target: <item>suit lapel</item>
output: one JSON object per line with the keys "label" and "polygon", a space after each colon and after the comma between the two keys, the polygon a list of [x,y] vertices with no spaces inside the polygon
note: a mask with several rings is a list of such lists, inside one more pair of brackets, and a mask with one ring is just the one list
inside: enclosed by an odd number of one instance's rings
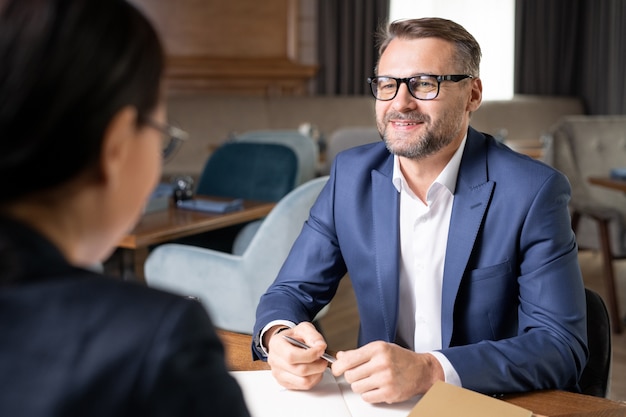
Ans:
{"label": "suit lapel", "polygon": [[443,278],[442,301],[442,347],[448,347],[452,337],[454,305],[460,285],[493,192],[494,183],[488,180],[487,171],[487,144],[483,135],[470,128],[459,172],[451,217]]}
{"label": "suit lapel", "polygon": [[[399,198],[398,193],[392,183],[388,163],[383,172],[372,171],[372,205],[374,236],[374,250],[377,283],[379,290],[379,304],[382,309],[382,316],[388,341],[393,341],[395,336],[397,317],[398,289],[399,235]],[[390,157],[391,165],[393,167],[393,157]]]}

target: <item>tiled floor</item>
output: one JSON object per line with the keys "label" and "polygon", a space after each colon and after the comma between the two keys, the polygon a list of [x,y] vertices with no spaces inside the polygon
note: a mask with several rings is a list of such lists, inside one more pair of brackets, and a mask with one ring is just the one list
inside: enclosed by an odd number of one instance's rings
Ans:
{"label": "tiled floor", "polygon": [[[330,348],[334,350],[350,349],[356,346],[356,342],[358,330],[358,313],[349,279],[344,279],[335,298],[332,302],[329,313],[321,320],[322,328],[327,338]],[[613,350],[610,390],[608,397],[615,400],[626,400],[626,327],[622,335],[614,335],[612,340]],[[581,252],[579,256],[581,268],[586,286],[604,295],[604,288],[601,274],[602,268],[600,255],[593,252]],[[615,263],[618,280],[619,295],[621,302],[621,308],[622,314],[626,313],[626,261],[619,261]]]}

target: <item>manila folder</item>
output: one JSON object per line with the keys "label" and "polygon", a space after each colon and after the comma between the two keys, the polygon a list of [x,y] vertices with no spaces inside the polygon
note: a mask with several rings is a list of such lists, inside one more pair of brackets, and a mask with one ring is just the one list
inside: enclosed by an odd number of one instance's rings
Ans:
{"label": "manila folder", "polygon": [[504,417],[532,417],[532,412],[520,407],[492,397],[446,383],[438,381],[426,392],[407,417]]}

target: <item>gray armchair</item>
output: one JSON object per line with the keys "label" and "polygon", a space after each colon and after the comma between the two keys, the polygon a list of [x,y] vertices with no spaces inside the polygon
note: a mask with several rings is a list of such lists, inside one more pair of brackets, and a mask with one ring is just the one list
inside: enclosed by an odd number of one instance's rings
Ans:
{"label": "gray armchair", "polygon": [[626,167],[626,116],[567,116],[560,119],[545,138],[544,160],[567,176],[572,186],[572,198],[571,202],[572,226],[576,234],[578,244],[581,249],[593,249],[600,250],[603,258],[606,284],[607,302],[614,332],[620,333],[622,329],[622,321],[613,264],[616,259],[626,259],[626,194],[593,185],[588,182],[589,176],[608,176],[612,168]]}
{"label": "gray armchair", "polygon": [[[145,278],[148,285],[160,288],[183,295],[196,297],[203,303],[210,313],[216,327],[236,332],[251,334],[255,318],[256,307],[261,296],[273,281],[277,275],[304,223],[308,217],[310,208],[329,177],[319,177],[298,187],[282,198],[264,220],[241,255],[236,255],[188,245],[172,244],[161,245],[152,251],[145,262]],[[315,318],[319,319],[327,311],[327,307]]]}
{"label": "gray armchair", "polygon": [[375,126],[351,126],[340,128],[332,132],[328,139],[327,147],[325,157],[325,163],[321,172],[325,175],[329,174],[334,159],[338,153],[346,149],[365,144],[377,142],[381,140],[380,134]]}

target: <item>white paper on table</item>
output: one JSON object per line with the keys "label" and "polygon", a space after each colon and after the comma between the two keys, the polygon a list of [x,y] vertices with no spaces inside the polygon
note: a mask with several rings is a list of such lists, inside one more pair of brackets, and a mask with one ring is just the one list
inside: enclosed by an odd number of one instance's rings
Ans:
{"label": "white paper on table", "polygon": [[252,417],[406,417],[421,397],[416,397],[402,403],[392,404],[370,404],[362,400],[359,394],[352,392],[348,383],[341,377],[336,379],[328,369],[324,374],[321,382],[309,391],[296,391],[288,390],[278,384],[269,371],[235,371],[231,372],[241,387],[244,395],[245,400]]}
{"label": "white paper on table", "polygon": [[320,417],[324,416],[351,417],[335,379],[330,372],[325,372],[322,381],[312,389],[308,391],[297,391],[289,390],[279,385],[269,371],[232,371],[231,373],[235,378],[242,389],[246,403],[252,417]]}

